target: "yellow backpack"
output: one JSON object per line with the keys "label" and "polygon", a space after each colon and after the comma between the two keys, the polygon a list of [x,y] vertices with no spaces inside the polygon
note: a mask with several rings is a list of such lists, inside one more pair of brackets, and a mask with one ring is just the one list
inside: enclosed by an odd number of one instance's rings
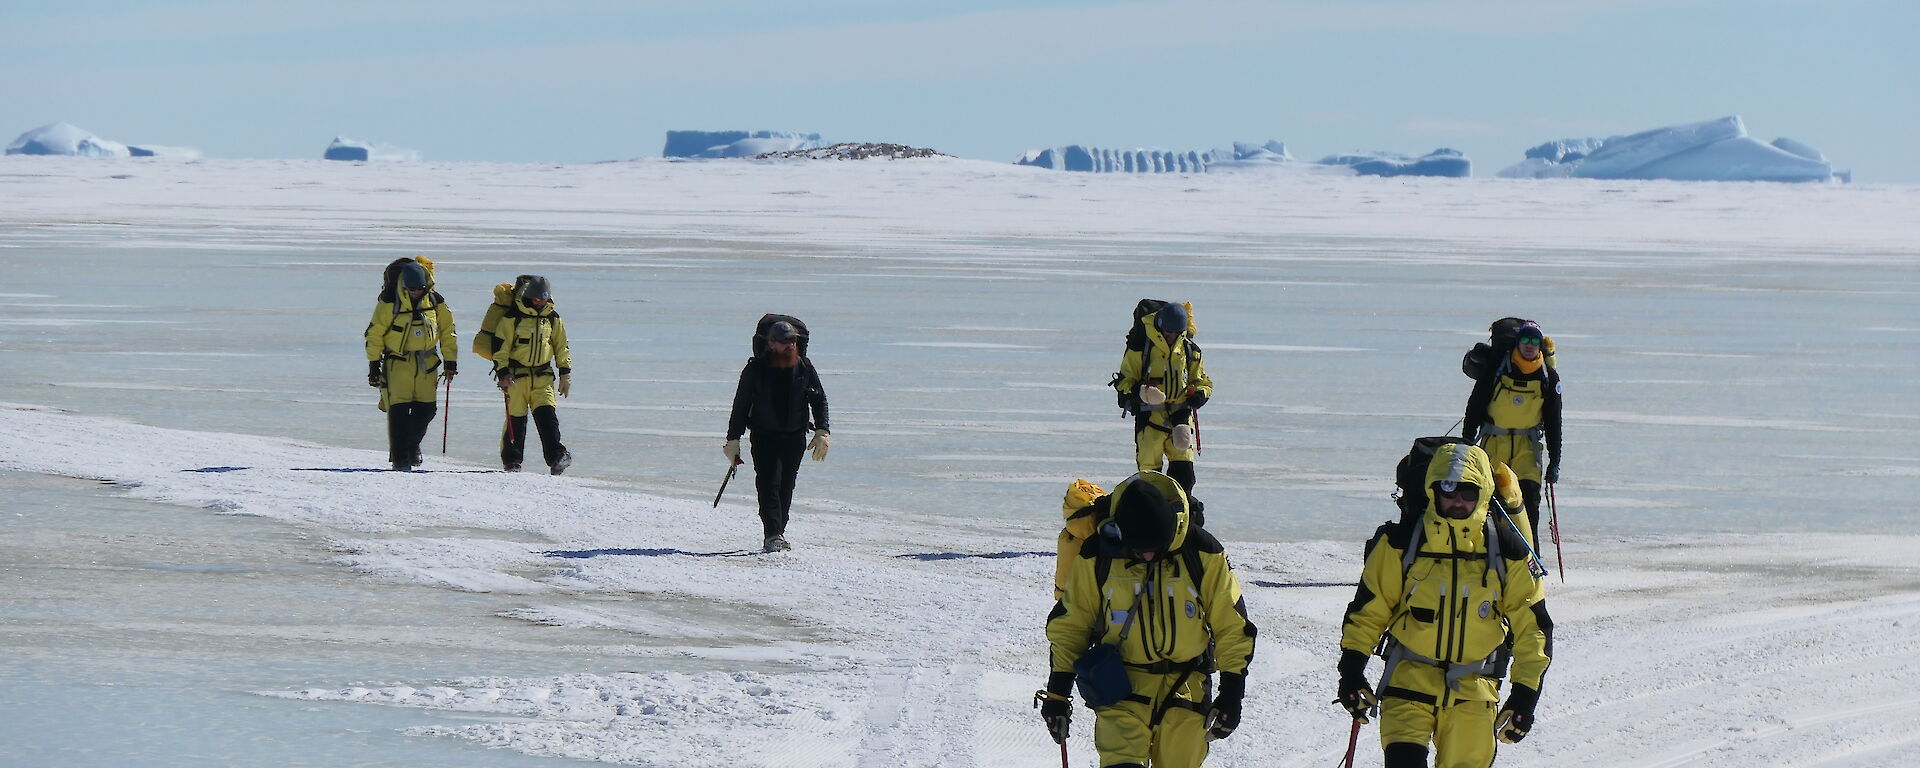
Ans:
{"label": "yellow backpack", "polygon": [[494,354],[501,345],[502,341],[495,333],[501,319],[514,303],[515,283],[502,283],[495,286],[493,290],[494,299],[487,309],[479,330],[473,337],[471,352],[491,362]]}
{"label": "yellow backpack", "polygon": [[1054,591],[1057,600],[1064,595],[1068,568],[1080,551],[1082,544],[1096,534],[1096,509],[1093,505],[1095,501],[1107,495],[1107,491],[1096,484],[1083,479],[1076,479],[1069,487],[1063,499],[1062,512],[1065,524],[1059,535],[1056,566],[1056,579]]}

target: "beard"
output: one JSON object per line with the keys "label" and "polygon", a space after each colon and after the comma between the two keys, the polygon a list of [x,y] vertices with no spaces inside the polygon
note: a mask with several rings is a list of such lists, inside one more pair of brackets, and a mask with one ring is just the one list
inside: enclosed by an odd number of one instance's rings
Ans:
{"label": "beard", "polygon": [[797,365],[799,354],[796,346],[778,350],[768,350],[768,360],[773,366],[779,368],[789,368]]}

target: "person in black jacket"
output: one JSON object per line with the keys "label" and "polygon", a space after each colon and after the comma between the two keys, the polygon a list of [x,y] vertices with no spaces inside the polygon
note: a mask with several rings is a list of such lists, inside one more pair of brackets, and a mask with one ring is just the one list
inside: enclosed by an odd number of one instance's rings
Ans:
{"label": "person in black jacket", "polygon": [[[802,452],[811,450],[814,461],[825,460],[829,443],[827,400],[818,374],[810,361],[798,351],[802,333],[791,324],[783,321],[768,326],[763,350],[744,366],[733,401],[724,452],[730,465],[740,463],[740,437],[751,428],[751,451],[764,538],[763,552],[787,551],[791,547],[784,536]],[[805,439],[808,429],[815,431],[810,442]]]}
{"label": "person in black jacket", "polygon": [[1463,438],[1482,447],[1493,461],[1505,464],[1517,475],[1527,514],[1524,532],[1530,542],[1537,540],[1543,484],[1556,484],[1560,474],[1562,434],[1562,397],[1560,376],[1554,366],[1552,347],[1538,324],[1527,320],[1517,328],[1510,348],[1495,349],[1499,355],[1494,368],[1476,382],[1467,403],[1463,421]]}

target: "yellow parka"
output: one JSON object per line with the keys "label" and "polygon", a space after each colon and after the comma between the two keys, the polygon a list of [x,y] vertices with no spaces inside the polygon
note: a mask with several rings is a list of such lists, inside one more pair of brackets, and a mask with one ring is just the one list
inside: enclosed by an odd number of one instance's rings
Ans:
{"label": "yellow parka", "polygon": [[571,361],[564,323],[550,302],[536,311],[515,296],[511,311],[505,312],[493,329],[501,344],[492,357],[496,372],[509,371],[516,377],[538,374],[546,370],[550,364],[556,367],[558,375],[568,375],[571,370]]}
{"label": "yellow parka", "polygon": [[1124,352],[1116,388],[1123,394],[1134,393],[1139,385],[1148,384],[1159,388],[1166,396],[1164,410],[1149,411],[1152,424],[1168,426],[1169,414],[1181,410],[1181,406],[1202,402],[1212,397],[1213,385],[1205,371],[1200,350],[1191,340],[1190,335],[1184,333],[1172,344],[1168,344],[1162,334],[1153,330],[1158,311],[1142,317],[1139,322],[1147,329],[1145,350],[1128,349]]}
{"label": "yellow parka", "polygon": [[1490,567],[1487,546],[1489,506],[1495,483],[1492,465],[1484,451],[1476,446],[1453,444],[1440,447],[1426,473],[1427,486],[1443,481],[1470,483],[1483,490],[1471,516],[1458,520],[1440,516],[1432,493],[1418,525],[1419,553],[1407,567],[1404,556],[1416,532],[1396,525],[1372,542],[1357,593],[1344,616],[1341,649],[1369,655],[1386,636],[1414,655],[1398,664],[1381,686],[1391,697],[1397,689],[1428,697],[1447,695],[1456,700],[1498,701],[1498,678],[1482,674],[1458,675],[1451,681],[1440,667],[1422,662],[1420,658],[1465,668],[1495,656],[1512,632],[1511,680],[1538,691],[1550,661],[1552,622],[1545,609],[1543,583],[1528,569],[1528,551],[1524,542],[1502,522],[1492,529],[1505,568]]}
{"label": "yellow parka", "polygon": [[456,360],[458,347],[453,316],[435,289],[433,264],[422,256],[414,259],[424,267],[427,277],[427,291],[417,307],[400,284],[398,274],[388,289],[394,298],[390,301],[378,301],[365,334],[365,350],[368,361],[414,358],[414,353],[438,349],[438,358],[427,369],[437,368],[441,360]]}
{"label": "yellow parka", "polygon": [[[1104,552],[1105,537],[1097,535],[1086,541],[1069,565],[1063,590],[1047,622],[1046,632],[1051,648],[1051,672],[1071,674],[1074,661],[1094,644],[1117,642],[1128,611],[1139,611],[1119,651],[1122,662],[1144,668],[1159,662],[1185,663],[1203,655],[1212,642],[1218,671],[1245,675],[1254,651],[1256,627],[1248,618],[1238,582],[1218,540],[1203,529],[1190,527],[1186,496],[1173,479],[1156,472],[1143,472],[1120,483],[1102,504],[1114,505],[1132,482],[1151,482],[1164,498],[1175,501],[1175,533],[1167,551],[1146,562]],[[1201,567],[1198,579],[1190,570],[1190,557]],[[1105,581],[1099,580],[1100,561],[1107,560]],[[1143,589],[1150,581],[1155,586],[1150,593]]]}

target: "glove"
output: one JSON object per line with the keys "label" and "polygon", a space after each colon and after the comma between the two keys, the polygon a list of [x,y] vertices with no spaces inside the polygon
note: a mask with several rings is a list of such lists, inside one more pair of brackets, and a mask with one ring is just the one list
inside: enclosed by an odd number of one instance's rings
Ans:
{"label": "glove", "polygon": [[1347,710],[1353,719],[1363,724],[1369,722],[1369,713],[1377,704],[1377,700],[1365,675],[1365,668],[1368,657],[1357,651],[1343,650],[1338,667],[1340,678],[1337,698],[1333,701]]}
{"label": "glove", "polygon": [[1192,409],[1196,409],[1206,404],[1210,398],[1205,392],[1195,390],[1185,399],[1185,404]]}
{"label": "glove", "polygon": [[812,460],[817,461],[824,461],[828,453],[830,433],[826,430],[817,430],[807,447],[812,453]]}
{"label": "glove", "polygon": [[1064,744],[1070,732],[1071,712],[1071,693],[1074,683],[1073,673],[1067,672],[1056,672],[1049,676],[1047,687],[1036,692],[1034,702],[1039,709],[1043,721],[1049,733],[1057,743]]}
{"label": "glove", "polygon": [[1529,733],[1533,724],[1534,712],[1539,694],[1537,690],[1516,683],[1512,687],[1506,703],[1496,718],[1495,731],[1499,742],[1511,744],[1521,742]]}
{"label": "glove", "polygon": [[451,360],[444,360],[442,367],[442,377],[450,378],[457,375],[458,371],[457,361]]}
{"label": "glove", "polygon": [[1193,433],[1189,424],[1181,423],[1175,425],[1171,430],[1168,442],[1171,449],[1175,451],[1183,451],[1190,450],[1193,446]]}
{"label": "glove", "polygon": [[1165,403],[1166,399],[1165,393],[1157,387],[1150,385],[1146,385],[1141,388],[1139,400],[1146,405],[1161,405]]}
{"label": "glove", "polygon": [[1544,475],[1544,482],[1547,484],[1554,484],[1558,482],[1559,472],[1559,466],[1557,461],[1549,464]]}
{"label": "glove", "polygon": [[731,439],[726,441],[723,447],[723,453],[726,457],[730,466],[741,463],[740,457],[740,441],[737,439]]}
{"label": "glove", "polygon": [[559,395],[564,398],[569,397],[570,385],[570,374],[561,374],[557,380],[557,390]]}
{"label": "glove", "polygon": [[368,378],[367,376],[368,385],[372,387],[380,387],[385,386],[386,380],[382,367],[382,361],[369,361]]}
{"label": "glove", "polygon": [[504,371],[497,371],[496,376],[497,386],[504,392],[509,391],[513,386],[515,379],[511,374]]}
{"label": "glove", "polygon": [[1234,732],[1240,721],[1242,710],[1242,700],[1244,696],[1245,674],[1221,672],[1218,691],[1206,718],[1209,740],[1225,739]]}

